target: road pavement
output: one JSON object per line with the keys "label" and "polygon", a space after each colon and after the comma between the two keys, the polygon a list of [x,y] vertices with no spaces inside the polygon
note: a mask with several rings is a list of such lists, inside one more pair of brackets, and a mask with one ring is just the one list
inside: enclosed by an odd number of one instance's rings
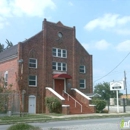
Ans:
{"label": "road pavement", "polygon": [[[108,118],[94,119],[90,119],[74,120],[58,121],[49,122],[41,123],[28,123],[34,126],[38,126],[39,127],[43,130],[120,130],[120,123],[123,118],[125,121],[129,121],[130,119],[130,117],[124,117],[120,118]],[[0,130],[7,130],[7,128],[11,125],[0,125]],[[128,129],[130,130],[130,128]]]}

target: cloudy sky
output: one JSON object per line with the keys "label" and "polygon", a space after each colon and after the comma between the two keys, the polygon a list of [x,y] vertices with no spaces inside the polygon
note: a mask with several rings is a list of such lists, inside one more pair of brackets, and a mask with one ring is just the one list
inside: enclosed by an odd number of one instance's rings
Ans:
{"label": "cloudy sky", "polygon": [[130,93],[130,10],[130,0],[0,0],[0,43],[4,44],[6,39],[13,42],[13,44],[17,44],[19,41],[23,41],[27,39],[42,30],[42,22],[45,18],[49,21],[56,22],[61,21],[64,25],[72,27],[75,26],[76,28],[76,37],[89,53],[93,55],[93,79],[94,85],[98,83],[102,83],[103,81],[108,82],[115,80],[115,81],[122,80],[124,76],[124,71],[126,71],[128,92]]}

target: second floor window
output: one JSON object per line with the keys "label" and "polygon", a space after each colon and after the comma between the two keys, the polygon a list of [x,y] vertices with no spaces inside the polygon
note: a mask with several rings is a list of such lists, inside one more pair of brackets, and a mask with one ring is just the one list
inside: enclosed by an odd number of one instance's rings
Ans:
{"label": "second floor window", "polygon": [[81,65],[79,69],[80,73],[86,73],[85,66],[83,65]]}
{"label": "second floor window", "polygon": [[29,86],[37,86],[37,76],[35,75],[30,75],[29,78]]}
{"label": "second floor window", "polygon": [[37,68],[37,59],[31,58],[29,60],[29,67],[32,68]]}
{"label": "second floor window", "polygon": [[54,57],[56,57],[67,58],[67,50],[63,49],[55,48],[53,48],[52,53]]}
{"label": "second floor window", "polygon": [[52,62],[52,69],[55,70],[63,71],[67,71],[67,64],[66,63],[56,62]]}

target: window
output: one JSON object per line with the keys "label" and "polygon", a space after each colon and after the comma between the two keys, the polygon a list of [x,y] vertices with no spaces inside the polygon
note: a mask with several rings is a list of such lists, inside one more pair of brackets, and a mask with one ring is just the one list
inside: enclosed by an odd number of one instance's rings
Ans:
{"label": "window", "polygon": [[56,57],[67,58],[67,50],[63,49],[55,48],[53,48],[52,53],[54,57]]}
{"label": "window", "polygon": [[80,79],[79,85],[80,87],[80,89],[85,89],[86,87],[86,80],[84,79]]}
{"label": "window", "polygon": [[67,71],[67,64],[66,63],[56,62],[52,62],[52,69],[55,70],[63,71]]}
{"label": "window", "polygon": [[5,82],[4,87],[7,87],[8,83],[8,72],[7,70],[4,74],[4,84]]}
{"label": "window", "polygon": [[80,69],[80,73],[86,73],[85,66],[81,65],[79,69]]}
{"label": "window", "polygon": [[29,86],[37,86],[37,76],[29,76]]}
{"label": "window", "polygon": [[29,67],[32,68],[37,68],[37,59],[31,58],[29,60]]}
{"label": "window", "polygon": [[53,53],[52,51],[53,55],[54,56],[56,57],[56,50],[57,52],[56,48],[53,48]]}

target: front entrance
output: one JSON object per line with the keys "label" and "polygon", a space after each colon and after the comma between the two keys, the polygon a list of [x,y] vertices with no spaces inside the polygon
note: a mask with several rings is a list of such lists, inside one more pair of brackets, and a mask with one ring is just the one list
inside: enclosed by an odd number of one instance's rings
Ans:
{"label": "front entrance", "polygon": [[30,95],[29,98],[29,103],[28,112],[31,114],[35,114],[36,112],[36,96],[32,95]]}
{"label": "front entrance", "polygon": [[64,89],[64,79],[55,79],[55,91],[61,95],[62,95],[62,93]]}

